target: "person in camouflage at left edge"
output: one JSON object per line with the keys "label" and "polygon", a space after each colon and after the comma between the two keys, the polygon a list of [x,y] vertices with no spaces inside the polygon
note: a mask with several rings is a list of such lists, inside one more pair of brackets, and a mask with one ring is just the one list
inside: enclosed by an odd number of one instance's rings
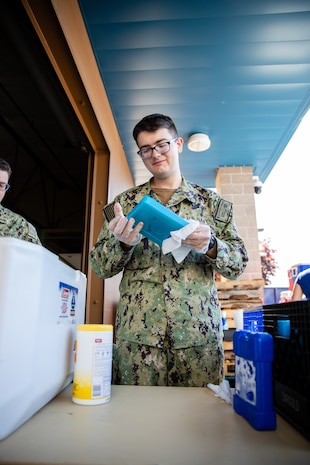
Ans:
{"label": "person in camouflage at left edge", "polygon": [[[214,277],[216,272],[229,279],[235,279],[241,275],[248,261],[247,251],[234,223],[232,205],[214,192],[184,179],[179,167],[179,155],[182,151],[183,143],[172,120],[167,116],[156,114],[143,118],[134,128],[133,136],[139,148],[138,154],[153,177],[147,182],[123,192],[113,200],[115,218],[104,222],[98,238],[89,255],[90,264],[97,275],[104,280],[121,272],[120,295],[115,324],[116,338],[113,357],[113,384],[187,386],[205,386],[209,383],[218,384],[223,380],[223,336],[220,307]],[[197,229],[181,242],[191,250],[179,264],[171,253],[164,254],[160,246],[139,234],[143,224],[139,223],[133,228],[133,219],[127,220],[126,215],[147,195],[151,197],[187,220],[199,221]]]}
{"label": "person in camouflage at left edge", "polygon": [[20,215],[2,206],[1,203],[9,187],[8,181],[11,174],[11,168],[8,162],[0,158],[0,237],[12,237],[35,243],[41,246],[41,242],[36,231],[35,227]]}

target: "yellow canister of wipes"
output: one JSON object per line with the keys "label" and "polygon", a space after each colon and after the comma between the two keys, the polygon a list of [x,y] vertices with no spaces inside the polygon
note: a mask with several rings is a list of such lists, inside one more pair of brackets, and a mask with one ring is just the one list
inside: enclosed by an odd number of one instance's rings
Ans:
{"label": "yellow canister of wipes", "polygon": [[92,405],[105,403],[109,401],[111,396],[112,357],[113,345],[113,326],[105,324],[85,324],[77,326],[75,346],[75,354],[74,359],[75,363],[73,381],[72,402],[83,405]]}

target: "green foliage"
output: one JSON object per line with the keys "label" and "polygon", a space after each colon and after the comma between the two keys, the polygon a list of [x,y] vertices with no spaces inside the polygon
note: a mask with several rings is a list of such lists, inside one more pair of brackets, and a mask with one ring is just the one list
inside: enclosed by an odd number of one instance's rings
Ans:
{"label": "green foliage", "polygon": [[275,256],[276,251],[270,245],[271,240],[270,238],[259,241],[259,247],[261,260],[262,274],[264,280],[266,285],[271,284],[271,276],[275,276],[278,265],[276,261]]}

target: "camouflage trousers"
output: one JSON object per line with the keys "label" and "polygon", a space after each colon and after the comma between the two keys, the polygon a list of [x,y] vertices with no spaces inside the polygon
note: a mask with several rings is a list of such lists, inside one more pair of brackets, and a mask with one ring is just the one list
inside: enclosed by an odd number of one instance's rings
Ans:
{"label": "camouflage trousers", "polygon": [[180,349],[160,348],[148,346],[121,340],[117,340],[113,350],[113,373],[112,384],[153,386],[206,387],[208,383],[219,384],[223,381],[223,362],[224,358],[222,348],[215,344],[213,346],[200,346]]}

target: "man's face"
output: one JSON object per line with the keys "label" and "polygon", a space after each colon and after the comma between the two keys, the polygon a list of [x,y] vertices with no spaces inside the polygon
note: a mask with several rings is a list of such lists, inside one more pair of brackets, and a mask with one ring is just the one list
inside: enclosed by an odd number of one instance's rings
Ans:
{"label": "man's face", "polygon": [[176,138],[171,134],[167,128],[161,128],[154,132],[142,131],[138,136],[137,140],[139,149],[143,148],[152,147],[165,142],[169,142],[169,150],[163,154],[158,153],[155,149],[152,152],[150,158],[144,159],[142,158],[147,169],[152,173],[155,178],[164,178],[179,170],[179,155],[182,151],[183,143],[182,137]]}
{"label": "man's face", "polygon": [[[0,183],[8,183],[8,173],[6,171],[0,170]],[[1,203],[5,195],[5,190],[2,190],[0,187],[0,203]]]}

